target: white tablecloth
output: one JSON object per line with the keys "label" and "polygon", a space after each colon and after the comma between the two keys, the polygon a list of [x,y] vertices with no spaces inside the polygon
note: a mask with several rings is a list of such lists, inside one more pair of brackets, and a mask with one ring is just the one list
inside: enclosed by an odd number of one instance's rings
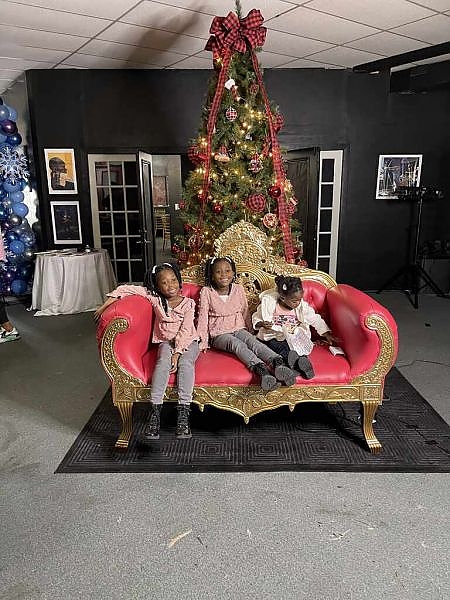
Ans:
{"label": "white tablecloth", "polygon": [[109,256],[106,250],[103,249],[86,253],[67,255],[37,254],[32,294],[32,309],[38,309],[35,316],[79,313],[94,310],[104,302],[106,294],[116,287],[116,281]]}

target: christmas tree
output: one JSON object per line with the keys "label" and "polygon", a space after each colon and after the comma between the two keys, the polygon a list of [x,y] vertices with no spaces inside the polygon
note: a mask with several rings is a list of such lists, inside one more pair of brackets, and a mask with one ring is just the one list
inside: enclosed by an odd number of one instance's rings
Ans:
{"label": "christmas tree", "polygon": [[16,126],[17,113],[14,108],[7,106],[0,97],[0,223],[1,233],[4,245],[5,255],[0,258],[0,291],[5,294],[22,295],[28,293],[34,266],[34,254],[35,236],[26,217],[29,210],[24,202],[28,176],[27,160],[20,147],[22,138]]}
{"label": "christmas tree", "polygon": [[227,17],[215,17],[210,28],[211,36],[205,48],[213,53],[214,74],[211,79],[199,134],[188,150],[188,156],[195,167],[186,180],[180,214],[184,225],[184,236],[178,238],[172,249],[178,256],[181,263],[196,264],[213,254],[213,242],[224,230],[240,220],[248,221],[270,234],[274,251],[285,256],[287,262],[294,262],[298,251],[296,244],[299,236],[298,223],[293,218],[297,202],[290,182],[286,177],[277,135],[284,123],[283,117],[267,97],[258,60],[255,51],[264,44],[266,32],[260,11],[254,9],[242,19],[240,2],[236,1],[236,13],[230,12]]}

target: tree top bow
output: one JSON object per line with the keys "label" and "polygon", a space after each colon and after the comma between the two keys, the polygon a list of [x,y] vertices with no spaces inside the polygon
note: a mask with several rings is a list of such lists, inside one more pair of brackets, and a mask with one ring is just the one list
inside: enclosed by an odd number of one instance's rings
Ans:
{"label": "tree top bow", "polygon": [[245,18],[239,19],[235,13],[231,12],[225,17],[214,17],[210,29],[211,35],[205,47],[206,50],[212,51],[214,55],[221,54],[223,50],[227,49],[233,52],[236,51],[243,53],[250,49],[263,46],[266,35],[266,28],[262,27],[263,17],[258,9],[252,9]]}

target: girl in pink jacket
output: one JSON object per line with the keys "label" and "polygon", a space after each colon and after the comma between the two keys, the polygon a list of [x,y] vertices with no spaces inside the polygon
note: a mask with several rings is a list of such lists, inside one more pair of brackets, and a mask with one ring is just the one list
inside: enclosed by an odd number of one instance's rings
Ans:
{"label": "girl in pink jacket", "polygon": [[94,319],[98,320],[107,306],[121,297],[134,294],[143,296],[151,302],[155,315],[152,337],[152,342],[159,344],[157,361],[153,373],[151,385],[151,407],[148,421],[144,430],[144,436],[148,439],[160,439],[160,415],[164,395],[171,373],[177,372],[178,402],[178,409],[176,435],[179,438],[191,438],[189,416],[195,376],[194,372],[195,362],[199,354],[198,336],[194,323],[195,301],[181,295],[182,279],[177,265],[170,263],[162,263],[146,273],[143,286],[121,285],[109,294],[110,298],[95,312]]}
{"label": "girl in pink jacket", "polygon": [[[267,392],[273,390],[280,386],[279,380],[287,385],[294,385],[297,374],[285,365],[282,357],[260,341],[248,331],[252,329],[247,300],[243,286],[234,283],[236,276],[236,267],[230,256],[208,259],[205,269],[205,284],[200,293],[197,329],[200,340],[200,350],[205,351],[208,346],[234,354],[251,370],[261,377],[261,388]],[[268,369],[267,364],[273,369],[274,377]]]}

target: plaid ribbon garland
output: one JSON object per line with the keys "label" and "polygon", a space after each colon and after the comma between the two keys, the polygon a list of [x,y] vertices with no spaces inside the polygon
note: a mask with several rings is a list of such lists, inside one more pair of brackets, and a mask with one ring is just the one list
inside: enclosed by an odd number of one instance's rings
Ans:
{"label": "plaid ribbon garland", "polygon": [[294,258],[292,237],[287,209],[285,193],[283,184],[285,179],[285,174],[280,150],[272,117],[269,100],[263,83],[262,76],[254,49],[250,50],[254,69],[263,99],[267,117],[271,144],[272,148],[272,156],[276,180],[276,184],[281,188],[281,195],[277,198],[278,208],[278,216],[281,226],[285,257],[287,262],[295,263]]}

